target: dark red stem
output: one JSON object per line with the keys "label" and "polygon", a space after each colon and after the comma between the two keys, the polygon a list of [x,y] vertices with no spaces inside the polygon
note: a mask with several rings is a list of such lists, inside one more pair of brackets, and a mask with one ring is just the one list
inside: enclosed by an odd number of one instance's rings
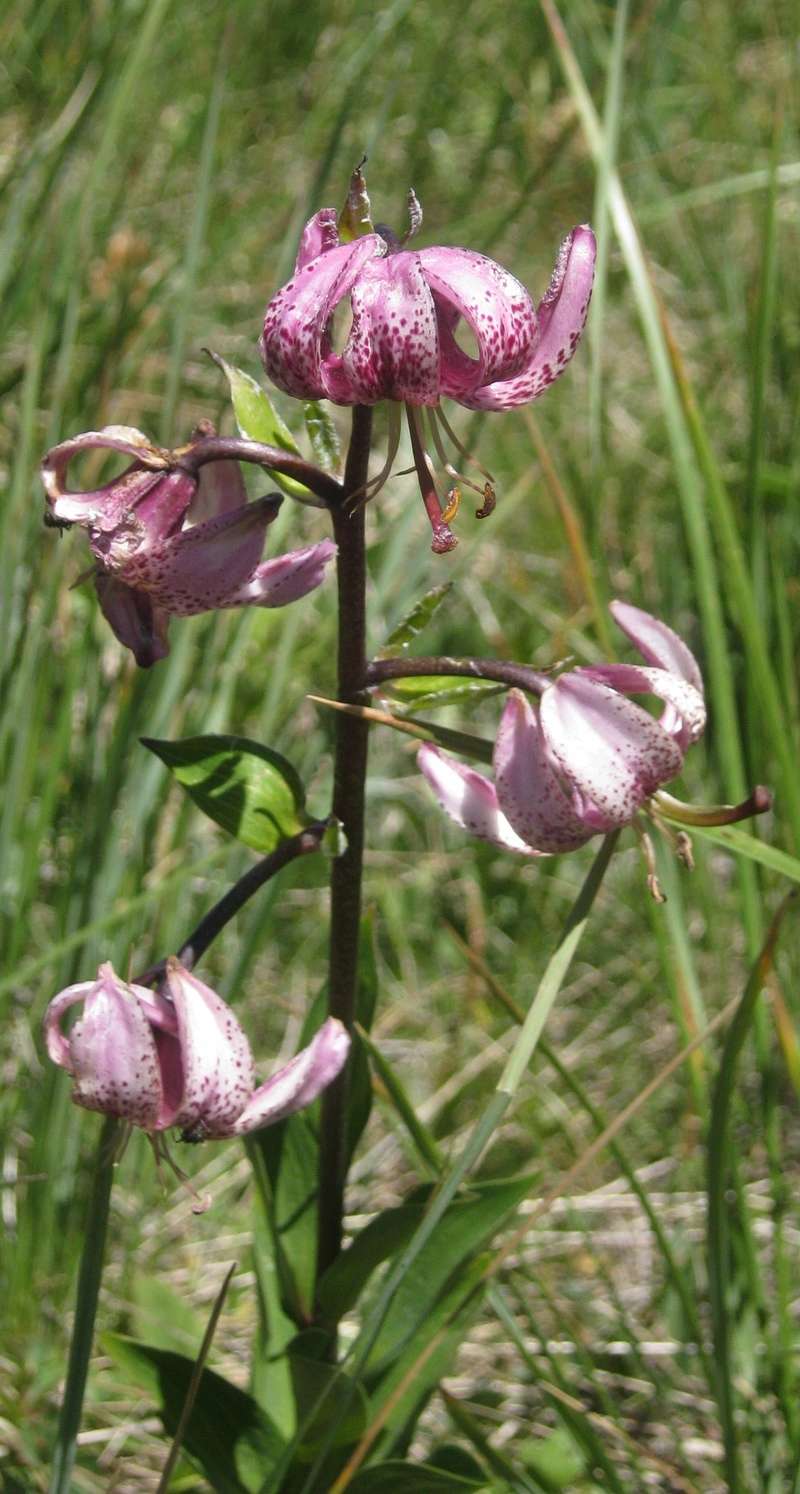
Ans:
{"label": "dark red stem", "polygon": [[[357,992],[368,724],[355,717],[338,713],[336,726],[332,814],[342,822],[348,845],[343,855],[333,862],[331,877],[328,1010],[351,1030],[354,1023]],[[356,703],[365,689],[366,653],[366,563],[363,503],[347,508],[348,498],[362,491],[367,481],[373,412],[365,406],[353,409],[352,431],[344,479],[342,504],[332,509],[334,537],[337,543],[338,625],[337,660],[337,698],[344,702]],[[318,1213],[319,1223],[317,1273],[319,1278],[341,1251],[345,1180],[347,1166],[346,1135],[349,1065],[325,1092],[322,1103]]]}

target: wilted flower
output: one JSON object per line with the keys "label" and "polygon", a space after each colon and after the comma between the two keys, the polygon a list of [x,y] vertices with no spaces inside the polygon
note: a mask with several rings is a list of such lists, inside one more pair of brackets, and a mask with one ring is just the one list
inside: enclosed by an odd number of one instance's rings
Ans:
{"label": "wilted flower", "polygon": [[[646,661],[646,666],[615,664],[569,670],[544,688],[536,709],[519,690],[510,692],[494,748],[494,782],[427,743],[419,750],[418,763],[445,811],[462,827],[501,846],[533,856],[574,850],[595,835],[628,825],[661,787],[680,772],[686,750],[703,733],[706,717],[701,673],[691,651],[667,625],[628,603],[612,602],[612,615]],[[659,720],[627,698],[629,693],[654,695],[666,703]]]}
{"label": "wilted flower", "polygon": [[[95,563],[94,580],[101,608],[117,637],[132,650],[138,664],[146,667],[168,654],[168,618],[245,605],[276,607],[298,599],[319,585],[336,547],[328,540],[261,563],[265,532],[280,508],[280,494],[248,502],[239,464],[231,459],[206,463],[197,472],[182,462],[192,445],[177,452],[163,451],[135,428],[112,426],[72,438],[49,451],[41,468],[51,519],[60,525],[78,524],[86,529]],[[71,491],[66,488],[67,469],[74,456],[89,450],[115,451],[133,459],[121,475],[92,491]]]}
{"label": "wilted flower", "polygon": [[[403,246],[421,222],[421,209],[410,193],[411,227],[402,242],[385,227],[343,243],[335,209],[318,211],[303,230],[293,277],[268,304],[260,347],[267,374],[285,392],[304,399],[327,398],[343,406],[397,400],[406,406],[415,464],[434,533],[433,550],[445,551],[455,544],[436,494],[432,463],[426,451],[421,407],[428,407],[433,445],[450,476],[475,487],[447,463],[438,422],[452,441],[456,439],[437,407],[444,396],[474,410],[506,410],[538,398],[565,369],[581,337],[591,296],[596,245],[592,230],[586,225],[574,228],[563,241],[548,289],[537,308],[520,282],[496,262],[469,249],[437,246],[414,251]],[[333,345],[334,313],[347,300],[353,318],[341,353]],[[475,357],[460,347],[455,334],[462,320],[474,338]],[[399,417],[394,416],[384,480],[399,442]],[[491,479],[480,491],[487,514],[495,504]]]}
{"label": "wilted flower", "polygon": [[[311,1103],[336,1076],[346,1061],[350,1040],[340,1021],[328,1018],[307,1047],[257,1089],[249,1042],[228,1004],[174,959],[167,960],[164,995],[120,979],[108,962],[100,967],[96,981],[71,985],[51,1000],[44,1018],[44,1034],[49,1057],[74,1077],[73,1100],[86,1108],[120,1118],[153,1134],[177,1127],[185,1140],[197,1141],[243,1135],[272,1124]],[[64,1013],[75,1004],[82,1004],[82,1015],[66,1037],[61,1029]]]}

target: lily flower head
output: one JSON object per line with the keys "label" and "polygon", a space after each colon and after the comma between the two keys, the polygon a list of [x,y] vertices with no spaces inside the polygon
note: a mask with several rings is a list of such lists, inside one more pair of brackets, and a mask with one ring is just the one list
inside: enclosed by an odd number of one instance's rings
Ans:
{"label": "lily flower head", "polygon": [[[445,812],[462,828],[497,845],[532,857],[573,851],[594,836],[634,823],[643,809],[659,822],[664,819],[682,823],[724,823],[764,810],[770,802],[765,790],[759,788],[743,805],[698,811],[659,791],[681,771],[686,752],[704,731],[706,716],[702,678],[696,660],[683,640],[666,624],[634,606],[616,600],[610,609],[615,620],[643,657],[646,665],[613,664],[574,668],[546,684],[535,707],[519,689],[509,692],[493,753],[494,781],[427,742],[418,753],[418,765]],[[630,694],[654,695],[665,706],[658,719],[632,700]],[[652,890],[658,895],[651,865]]]}
{"label": "lily flower head", "polygon": [[[49,452],[41,465],[50,521],[60,527],[76,524],[86,529],[94,562],[92,574],[102,611],[119,640],[133,651],[137,663],[146,668],[169,653],[167,634],[170,617],[248,605],[276,607],[298,599],[319,585],[336,548],[329,540],[261,562],[266,529],[278,514],[282,498],[276,494],[248,502],[239,462],[226,458],[197,466],[191,459],[209,433],[203,427],[197,440],[174,452],[161,449],[135,428],[114,425],[64,441]],[[85,492],[67,487],[69,465],[78,454],[93,450],[120,453],[132,460],[124,472],[102,486]]]}
{"label": "lily flower head", "polygon": [[[307,1047],[257,1088],[249,1042],[230,1006],[175,959],[169,959],[162,994],[121,980],[108,962],[101,966],[96,980],[70,986],[53,998],[46,1010],[43,1026],[48,1056],[74,1077],[73,1100],[83,1107],[111,1115],[153,1134],[177,1127],[184,1140],[195,1141],[240,1136],[273,1124],[312,1102],[337,1075],[346,1061],[351,1040],[341,1022],[328,1018]],[[81,1016],[66,1037],[61,1026],[65,1013],[74,1005],[82,1006]]]}
{"label": "lily flower head", "polygon": [[[466,456],[439,407],[445,396],[472,410],[506,410],[535,401],[563,372],[577,347],[586,319],[592,289],[596,248],[593,231],[585,224],[572,229],[561,245],[548,289],[536,308],[525,287],[503,267],[480,253],[465,248],[438,246],[413,250],[405,246],[423,220],[414,192],[409,193],[410,227],[401,241],[384,225],[345,242],[340,229],[349,229],[347,217],[328,207],[311,218],[302,235],[293,276],[268,302],[260,347],[267,374],[280,389],[302,399],[327,398],[340,405],[372,405],[383,399],[405,405],[415,465],[432,528],[434,552],[450,550],[456,542],[448,523],[461,491],[451,487],[444,512],[436,488],[434,464],[426,449],[424,419],[427,414],[433,447],[449,476],[480,492],[483,518],[495,505],[491,475],[479,487],[448,463],[442,433]],[[394,408],[386,466],[364,494],[372,497],[387,476],[396,455],[400,432],[399,408]],[[352,321],[341,352],[333,346],[334,315],[348,302]],[[473,337],[474,355],[461,348],[455,334],[463,322]]]}

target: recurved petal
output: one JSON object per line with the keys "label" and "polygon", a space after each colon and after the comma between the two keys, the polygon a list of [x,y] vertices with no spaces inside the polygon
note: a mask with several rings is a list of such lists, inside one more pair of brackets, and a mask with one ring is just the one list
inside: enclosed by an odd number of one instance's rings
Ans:
{"label": "recurved petal", "polygon": [[608,819],[609,826],[627,824],[648,797],[680,771],[684,755],[676,741],[648,713],[615,690],[577,670],[565,674],[544,692],[540,704],[540,725],[550,751],[569,784],[593,802]]}
{"label": "recurved petal", "polygon": [[[154,446],[145,434],[134,428],[123,426],[109,426],[97,431],[90,431],[69,439],[50,450],[42,463],[41,474],[49,506],[55,517],[76,523],[97,522],[108,516],[111,509],[122,513],[137,492],[145,492],[169,465],[170,454]],[[80,453],[94,449],[115,451],[134,458],[135,466],[110,483],[92,491],[68,491],[66,487],[67,470],[72,459]],[[130,490],[126,496],[122,490],[126,487]]]}
{"label": "recurved petal", "polygon": [[[441,393],[457,399],[483,385],[515,375],[525,366],[533,348],[537,332],[537,316],[532,302],[523,285],[505,269],[487,257],[467,249],[436,246],[421,250],[416,254],[440,311],[441,365]],[[476,360],[459,347],[452,334],[459,317],[464,319],[474,335],[478,353]]]}
{"label": "recurved petal", "polygon": [[119,641],[132,651],[137,665],[143,668],[150,667],[169,653],[168,633],[169,615],[165,609],[158,606],[147,593],[133,588],[111,575],[99,571],[94,578],[95,588],[103,614]]}
{"label": "recurved petal", "polygon": [[312,260],[319,255],[339,246],[338,216],[335,208],[328,208],[321,210],[311,218],[305,227],[301,236],[294,272],[295,276]]}
{"label": "recurved petal", "polygon": [[108,963],[100,967],[97,980],[86,993],[81,1019],[74,1025],[69,1038],[70,1068],[75,1080],[73,1099],[86,1108],[121,1118],[148,1130],[156,1126],[162,1099],[161,1079],[153,1031],[140,998],[140,989],[121,981]]}
{"label": "recurved petal", "polygon": [[351,292],[352,326],[341,357],[331,351],[323,360],[322,375],[328,397],[337,402],[372,404],[384,398],[420,405],[436,404],[439,394],[439,343],[434,303],[416,254],[398,253],[382,260],[374,260],[364,266]]}
{"label": "recurved petal", "polygon": [[187,616],[230,605],[228,598],[252,577],[260,561],[266,528],[276,516],[282,499],[277,495],[261,499],[189,529],[144,551],[130,555],[118,574],[127,584],[147,592],[158,606],[177,616]]}
{"label": "recurved petal", "polygon": [[82,1003],[97,982],[90,981],[73,984],[55,996],[47,1005],[42,1024],[42,1030],[48,1055],[54,1063],[71,1073],[73,1069],[69,1039],[63,1034],[62,1023],[64,1013],[75,1004]]}
{"label": "recurved petal", "polygon": [[585,324],[592,290],[596,249],[595,236],[587,224],[572,230],[562,244],[548,290],[537,308],[539,330],[527,362],[515,377],[486,384],[464,397],[458,396],[461,402],[470,408],[492,410],[508,409],[535,400],[560,376],[574,354]]}
{"label": "recurved petal", "polygon": [[336,545],[329,539],[316,544],[278,556],[258,566],[252,577],[227,598],[221,605],[228,608],[249,605],[279,607],[299,599],[318,587],[324,579],[327,566],[336,553]]}
{"label": "recurved petal", "polygon": [[539,853],[517,835],[499,805],[495,787],[484,775],[452,758],[431,743],[424,743],[417,755],[418,766],[432,789],[441,807],[459,827],[506,850],[512,850],[531,856]]}
{"label": "recurved petal", "polygon": [[160,1128],[175,1125],[189,1131],[199,1129],[207,1136],[229,1134],[229,1128],[245,1106],[253,1088],[254,1072],[249,1043],[231,1008],[211,989],[189,972],[175,958],[167,962],[166,993],[175,1005],[183,1082],[183,1092],[172,1113],[162,1117]]}
{"label": "recurved petal", "polygon": [[682,678],[702,694],[703,683],[699,665],[688,647],[677,633],[656,617],[630,604],[615,600],[610,605],[609,610],[620,628],[629,638],[647,662]]}
{"label": "recurved petal", "polygon": [[604,683],[615,689],[628,693],[654,694],[667,704],[660,721],[661,728],[673,736],[683,751],[702,735],[706,722],[706,710],[703,694],[684,678],[665,669],[619,664],[614,664],[577,670],[573,672]]}
{"label": "recurved petal", "polygon": [[565,792],[549,759],[536,711],[520,691],[511,691],[504,709],[494,751],[494,771],[498,803],[512,829],[527,844],[544,853],[554,854],[572,850],[584,844],[598,829],[582,818]]}
{"label": "recurved petal", "polygon": [[244,1109],[225,1134],[242,1135],[275,1123],[313,1102],[338,1074],[346,1062],[351,1040],[343,1024],[334,1018],[328,1018],[309,1045],[253,1093]]}
{"label": "recurved petal", "polygon": [[260,348],[267,374],[279,388],[292,395],[309,399],[326,397],[327,393],[321,374],[321,361],[331,352],[327,339],[329,321],[337,304],[348,294],[363,266],[371,259],[386,254],[386,245],[378,235],[372,234],[328,250],[305,264],[298,274],[278,291],[267,306]]}

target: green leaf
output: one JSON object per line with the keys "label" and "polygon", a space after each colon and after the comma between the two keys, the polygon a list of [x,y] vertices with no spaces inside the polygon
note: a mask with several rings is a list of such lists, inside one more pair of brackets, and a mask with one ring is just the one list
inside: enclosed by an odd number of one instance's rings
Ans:
{"label": "green leaf", "polygon": [[[300,1461],[310,1461],[324,1443],[327,1448],[346,1446],[358,1441],[367,1426],[369,1407],[365,1391],[336,1365],[298,1355],[290,1351],[289,1362],[296,1403],[298,1423],[304,1426],[304,1435],[296,1454]],[[309,1426],[305,1425],[306,1417],[320,1401],[319,1409]]]}
{"label": "green leaf", "polygon": [[[194,1405],[183,1439],[184,1449],[200,1467],[217,1494],[247,1494],[260,1488],[266,1469],[279,1459],[285,1445],[275,1426],[254,1399],[215,1372],[205,1369],[202,1373]],[[108,1334],[103,1337],[106,1348],[130,1378],[156,1400],[167,1434],[174,1435],[194,1369],[193,1359],[120,1335]]]}
{"label": "green leaf", "polygon": [[384,683],[380,692],[398,702],[398,708],[422,708],[442,706],[469,700],[480,700],[506,692],[506,686],[486,680],[465,678],[460,676],[430,676],[421,675]]}
{"label": "green leaf", "polygon": [[472,1184],[469,1198],[458,1198],[451,1203],[430,1238],[398,1285],[388,1313],[371,1351],[368,1362],[371,1372],[395,1357],[399,1350],[425,1321],[433,1307],[453,1276],[474,1253],[489,1241],[535,1184],[529,1176]]}
{"label": "green leaf", "polygon": [[486,1481],[475,1481],[427,1464],[412,1464],[400,1459],[393,1459],[363,1470],[349,1485],[351,1494],[448,1494],[448,1490],[455,1494],[459,1491],[487,1489]]}
{"label": "green leaf", "polygon": [[[372,1411],[375,1416],[390,1404],[378,1450],[385,1455],[392,1451],[405,1449],[422,1410],[443,1376],[451,1372],[454,1359],[467,1333],[480,1314],[484,1299],[484,1277],[489,1257],[478,1256],[459,1269],[448,1288],[419,1324],[403,1348],[371,1390]],[[438,1340],[431,1351],[432,1339]]]}
{"label": "green leaf", "polygon": [[329,472],[337,473],[341,466],[341,453],[338,433],[327,404],[315,401],[305,401],[303,407],[304,417],[307,431],[315,460],[320,467]]}
{"label": "green leaf", "polygon": [[800,860],[780,849],[760,840],[754,836],[734,825],[723,826],[691,826],[691,834],[712,842],[733,853],[747,858],[800,884]]}
{"label": "green leaf", "polygon": [[247,1138],[246,1145],[271,1225],[275,1261],[280,1285],[282,1308],[299,1327],[305,1326],[312,1318],[317,1246],[317,1179],[319,1149],[316,1136],[305,1112],[290,1116],[285,1120]]}
{"label": "green leaf", "polygon": [[427,592],[392,631],[376,656],[379,660],[395,657],[403,653],[422,630],[431,620],[452,589],[453,581],[448,581]]}
{"label": "green leaf", "polygon": [[199,808],[210,818],[250,848],[265,854],[274,850],[282,841],[299,833],[310,822],[304,808],[304,787],[291,764],[277,752],[257,742],[234,736],[210,735],[171,741],[143,738],[142,743],[165,763]]}
{"label": "green leaf", "polygon": [[[267,393],[257,381],[244,371],[230,364],[218,354],[210,351],[210,356],[227,377],[229,383],[234,413],[240,435],[247,439],[274,446],[295,455],[302,454],[291,432],[274,407]],[[325,506],[303,484],[292,478],[268,469],[276,484],[290,496],[312,506],[319,507]]]}
{"label": "green leaf", "polygon": [[[529,1177],[472,1184],[469,1197],[455,1200],[447,1210],[434,1233],[399,1286],[369,1359],[371,1371],[394,1356],[403,1342],[423,1323],[449,1280],[467,1258],[488,1241],[533,1186]],[[406,1246],[424,1216],[433,1189],[425,1184],[404,1205],[383,1211],[367,1225],[323,1276],[319,1291],[321,1305],[347,1311],[355,1305],[376,1267]]]}

